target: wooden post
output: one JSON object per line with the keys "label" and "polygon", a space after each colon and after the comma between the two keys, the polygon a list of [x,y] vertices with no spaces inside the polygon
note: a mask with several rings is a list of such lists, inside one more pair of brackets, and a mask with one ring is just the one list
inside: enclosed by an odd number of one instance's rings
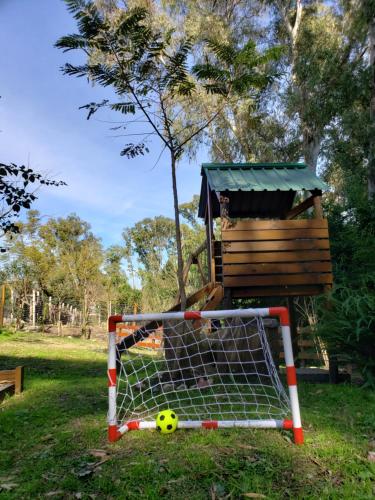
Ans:
{"label": "wooden post", "polygon": [[31,314],[32,318],[32,326],[35,327],[36,325],[36,292],[34,288],[32,291],[32,309]]}
{"label": "wooden post", "polygon": [[24,381],[24,367],[22,366],[17,366],[15,370],[15,394],[19,394],[23,391]]}
{"label": "wooden post", "polygon": [[2,286],[1,294],[0,313],[0,328],[2,328],[4,324],[4,314],[5,298],[6,286],[4,283]]}
{"label": "wooden post", "polygon": [[11,312],[10,314],[11,322],[13,322],[14,316],[14,292],[13,288],[10,289],[11,305]]}
{"label": "wooden post", "polygon": [[58,326],[58,335],[62,335],[62,331],[61,316],[61,304],[59,301],[58,306],[58,322],[57,320]]}
{"label": "wooden post", "polygon": [[299,352],[298,339],[297,324],[295,308],[294,304],[294,300],[292,296],[289,296],[287,299],[290,319],[290,324],[292,343],[293,352],[295,363],[295,364],[298,368],[299,365],[298,356]]}
{"label": "wooden post", "polygon": [[48,303],[48,311],[49,319],[49,323],[52,323],[52,298],[53,297],[49,296]]}
{"label": "wooden post", "polygon": [[316,219],[323,219],[323,211],[321,203],[321,196],[314,196],[313,200],[314,204],[314,208],[315,216]]}
{"label": "wooden post", "polygon": [[210,282],[215,282],[215,267],[213,259],[214,259],[213,252],[213,226],[212,211],[210,191],[210,187],[207,180],[207,215],[206,222],[207,242],[208,264],[209,274],[209,278]]}
{"label": "wooden post", "polygon": [[[133,314],[137,314],[138,310],[138,304],[135,302],[134,301],[133,308]],[[136,324],[136,322],[133,322],[134,327]]]}

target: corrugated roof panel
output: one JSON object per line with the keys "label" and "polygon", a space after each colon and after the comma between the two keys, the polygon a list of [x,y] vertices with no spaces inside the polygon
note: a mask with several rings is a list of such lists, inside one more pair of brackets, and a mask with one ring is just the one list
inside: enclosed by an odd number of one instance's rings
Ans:
{"label": "corrugated roof panel", "polygon": [[202,171],[206,174],[211,188],[215,191],[265,191],[275,191],[279,190],[283,191],[294,190],[292,191],[305,190],[327,190],[328,186],[322,181],[304,164],[247,164],[203,164]]}
{"label": "corrugated roof panel", "polygon": [[[292,206],[296,191],[304,190],[309,191],[320,191],[327,190],[328,186],[316,176],[305,164],[295,163],[281,163],[277,164],[261,163],[257,164],[251,163],[244,163],[240,164],[202,164],[202,181],[199,216],[204,218],[207,199],[206,178],[211,191],[225,193],[230,198],[229,211],[232,217],[282,217]],[[219,217],[220,209],[216,196],[212,196],[212,212],[214,217]]]}

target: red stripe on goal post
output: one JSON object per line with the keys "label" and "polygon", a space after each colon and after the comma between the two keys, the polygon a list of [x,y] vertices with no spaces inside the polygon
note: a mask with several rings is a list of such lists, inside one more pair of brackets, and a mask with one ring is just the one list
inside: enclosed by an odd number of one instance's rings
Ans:
{"label": "red stripe on goal post", "polygon": [[202,423],[202,427],[206,429],[217,429],[218,427],[218,421],[203,421]]}
{"label": "red stripe on goal post", "polygon": [[283,326],[288,326],[290,325],[289,312],[287,308],[285,307],[271,307],[270,306],[269,311],[270,316],[278,316],[280,320],[280,325]]}
{"label": "red stripe on goal post", "polygon": [[116,330],[116,324],[122,322],[123,320],[121,315],[113,315],[108,318],[108,332],[115,332]]}
{"label": "red stripe on goal post", "polygon": [[119,431],[117,425],[109,425],[108,428],[108,438],[110,442],[114,442],[120,439],[121,435]]}
{"label": "red stripe on goal post", "polygon": [[283,429],[288,430],[294,429],[293,428],[293,421],[290,419],[287,419],[283,420]]}
{"label": "red stripe on goal post", "polygon": [[297,379],[296,370],[295,366],[286,366],[286,370],[287,382],[288,386],[298,385],[297,384]]}
{"label": "red stripe on goal post", "polygon": [[127,426],[129,431],[132,430],[139,430],[139,426],[140,422],[137,420],[133,420],[135,421],[130,421],[126,423]]}
{"label": "red stripe on goal post", "polygon": [[184,319],[186,320],[190,320],[201,319],[201,312],[199,311],[186,311],[184,314]]}
{"label": "red stripe on goal post", "polygon": [[300,426],[300,428],[293,428],[293,431],[295,444],[300,445],[302,445],[304,442],[303,430]]}
{"label": "red stripe on goal post", "polygon": [[116,368],[111,368],[107,370],[108,380],[108,387],[111,387],[116,386],[116,379],[117,377]]}

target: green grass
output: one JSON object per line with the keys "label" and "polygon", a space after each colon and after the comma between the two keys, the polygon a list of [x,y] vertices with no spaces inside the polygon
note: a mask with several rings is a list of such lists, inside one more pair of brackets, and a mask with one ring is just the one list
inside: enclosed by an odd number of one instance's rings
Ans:
{"label": "green grass", "polygon": [[375,436],[375,393],[350,386],[300,385],[300,398],[306,441],[305,446],[297,447],[290,442],[290,433],[268,430],[178,431],[171,435],[161,435],[153,431],[131,432],[116,444],[108,444],[106,434],[106,356],[103,343],[76,339],[51,338],[37,334],[0,335],[0,368],[10,368],[22,363],[26,367],[25,390],[22,395],[5,399],[0,406],[0,498],[48,498],[195,499],[246,498],[246,493],[258,493],[270,499],[283,498],[371,499],[375,494],[375,465],[366,458]]}

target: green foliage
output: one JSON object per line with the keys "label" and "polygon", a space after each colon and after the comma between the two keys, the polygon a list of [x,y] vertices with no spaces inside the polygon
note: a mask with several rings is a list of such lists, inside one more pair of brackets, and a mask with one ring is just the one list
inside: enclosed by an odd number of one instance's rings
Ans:
{"label": "green foliage", "polygon": [[19,230],[16,220],[19,215],[22,208],[26,209],[30,209],[32,204],[37,198],[35,191],[36,185],[57,186],[67,185],[62,181],[56,181],[48,179],[41,174],[23,165],[19,166],[13,163],[8,164],[0,163],[0,229],[5,233],[17,233]]}
{"label": "green foliage", "polygon": [[332,354],[336,354],[341,359],[358,365],[366,382],[375,388],[375,263],[374,259],[375,249],[375,202],[367,199],[366,186],[358,171],[356,175],[352,175],[343,183],[338,184],[341,196],[328,195],[325,204],[329,220],[331,248],[334,270],[335,285],[332,292],[327,301],[323,297],[320,301],[319,313],[318,332],[326,341]]}
{"label": "green foliage", "polygon": [[359,283],[354,287],[352,283],[336,285],[330,295],[321,301],[320,318],[317,328],[317,333],[326,341],[331,355],[336,355],[341,362],[355,363],[360,370],[367,384],[375,389],[375,274],[370,274],[362,277]]}
{"label": "green foliage", "polygon": [[196,64],[191,71],[201,80],[205,82],[204,87],[208,93],[219,94],[224,96],[228,96],[232,93],[238,97],[247,97],[256,90],[263,89],[272,82],[275,76],[270,72],[264,72],[264,65],[272,61],[279,59],[282,53],[283,49],[278,47],[273,47],[260,54],[253,39],[249,41],[242,47],[237,49],[231,44],[219,42],[218,40],[208,39],[206,41],[208,49],[214,54],[215,58],[212,62],[207,60],[204,64]]}
{"label": "green foliage", "polygon": [[20,223],[19,233],[8,240],[9,250],[3,259],[2,279],[9,283],[15,293],[17,322],[21,322],[23,305],[27,303],[33,289],[37,289],[46,297],[52,297],[54,301],[61,303],[65,302],[78,307],[82,314],[82,329],[88,326],[90,308],[102,303],[106,306],[103,314],[107,315],[107,304],[112,303],[114,308],[132,310],[134,302],[139,302],[139,292],[129,285],[126,275],[122,268],[122,262],[124,258],[124,249],[120,247],[111,247],[104,253],[100,240],[93,235],[89,224],[73,214],[65,218],[50,219],[46,223],[42,223],[38,212],[30,210],[26,223]]}

